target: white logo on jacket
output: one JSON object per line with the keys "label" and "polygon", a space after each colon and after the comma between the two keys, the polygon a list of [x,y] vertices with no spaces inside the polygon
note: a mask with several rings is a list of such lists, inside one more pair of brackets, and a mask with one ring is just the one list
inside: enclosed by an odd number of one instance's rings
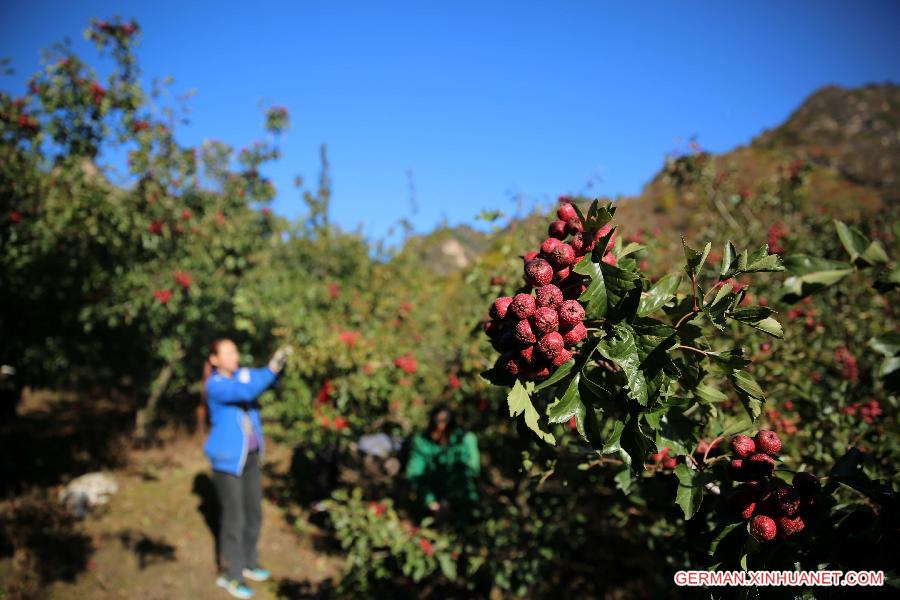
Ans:
{"label": "white logo on jacket", "polygon": [[238,379],[241,383],[245,383],[245,384],[250,382],[250,373],[247,368],[243,368],[238,371]]}

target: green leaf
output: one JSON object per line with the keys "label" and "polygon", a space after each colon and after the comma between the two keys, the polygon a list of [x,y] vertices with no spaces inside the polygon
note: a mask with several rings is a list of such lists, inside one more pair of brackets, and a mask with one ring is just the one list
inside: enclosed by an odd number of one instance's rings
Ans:
{"label": "green leaf", "polygon": [[438,556],[438,560],[441,571],[446,578],[453,581],[457,578],[457,568],[456,563],[449,554],[441,553]]}
{"label": "green leaf", "polygon": [[572,370],[572,369],[575,364],[575,359],[571,359],[559,367],[558,367],[554,373],[547,379],[535,386],[535,391],[539,391],[555,384],[565,378]]}
{"label": "green leaf", "polygon": [[601,263],[593,262],[593,254],[588,254],[575,266],[574,272],[591,277],[591,282],[586,290],[580,295],[579,300],[585,305],[585,312],[588,317],[595,319],[601,318],[606,315],[607,305],[607,293]]}
{"label": "green leaf", "polygon": [[874,265],[877,264],[883,264],[889,262],[889,258],[886,253],[883,247],[879,241],[872,241],[863,253],[862,252],[861,258],[870,264]]}
{"label": "green leaf", "polygon": [[753,362],[746,357],[743,348],[738,347],[725,352],[708,351],[707,356],[715,361],[719,366],[731,369],[741,369]]}
{"label": "green leaf", "polygon": [[775,312],[768,308],[759,306],[757,307],[739,308],[731,312],[729,316],[735,320],[747,324],[776,338],[783,338],[783,330],[780,323],[770,316]]}
{"label": "green leaf", "polygon": [[683,237],[682,239],[683,249],[686,261],[686,266],[685,270],[689,277],[690,276],[701,271],[711,249],[711,243],[707,243],[702,252],[695,251],[687,245]]}
{"label": "green leaf", "polygon": [[619,251],[617,255],[617,259],[622,259],[630,254],[634,253],[646,248],[646,246],[639,244],[635,242],[631,242],[626,246]]}
{"label": "green leaf", "polygon": [[520,381],[516,381],[514,386],[508,395],[507,400],[511,419],[523,414],[525,423],[537,436],[551,445],[555,445],[555,439],[553,435],[542,430],[538,424],[539,416],[531,401],[529,393]]}
{"label": "green leaf", "polygon": [[870,244],[870,240],[858,229],[848,225],[836,219],[834,223],[837,234],[843,246],[850,256],[851,261],[854,262],[863,255]]}
{"label": "green leaf", "polygon": [[[768,248],[768,244],[766,244],[745,259],[745,263],[740,270],[740,273],[775,272],[779,272],[784,270],[784,266],[781,258],[778,254],[769,254]],[[746,256],[746,250],[744,255]]]}
{"label": "green leaf", "polygon": [[725,245],[722,258],[720,270],[720,274],[723,279],[729,277],[729,272],[733,269],[737,267],[737,251],[734,245],[730,240]]}
{"label": "green leaf", "polygon": [[619,323],[614,326],[614,337],[598,344],[598,351],[606,358],[612,361],[620,367],[625,375],[628,383],[628,395],[642,405],[646,406],[648,402],[648,386],[643,373],[640,368],[640,359],[633,331],[629,326]]}
{"label": "green leaf", "polygon": [[702,384],[694,389],[695,396],[707,403],[718,403],[725,402],[728,398],[724,393],[706,384]]}
{"label": "green leaf", "polygon": [[702,503],[703,495],[703,487],[697,472],[691,469],[682,463],[677,466],[674,471],[679,483],[676,495],[676,503],[682,510],[686,520],[690,520],[696,513]]}
{"label": "green leaf", "polygon": [[877,269],[874,276],[873,286],[878,292],[884,294],[896,289],[900,288],[900,264],[892,269]]}
{"label": "green leaf", "polygon": [[791,275],[784,282],[785,293],[783,295],[783,300],[790,303],[796,302],[803,298],[819,291],[838,282],[855,270],[852,264],[804,255],[793,255],[785,258],[785,267]]}
{"label": "green leaf", "polygon": [[614,321],[629,320],[634,316],[640,303],[642,285],[639,274],[604,263],[600,263],[606,289],[607,301],[606,318]]}
{"label": "green leaf", "polygon": [[550,423],[563,423],[567,421],[572,417],[576,418],[579,429],[583,429],[583,422],[585,411],[585,407],[581,399],[579,392],[579,384],[581,375],[577,372],[569,383],[562,397],[557,399],[547,407],[546,414]]}
{"label": "green leaf", "polygon": [[697,425],[683,414],[679,409],[670,409],[661,416],[656,434],[656,442],[657,448],[669,447],[675,455],[688,455],[697,441]]}
{"label": "green leaf", "polygon": [[742,402],[747,413],[752,420],[756,420],[760,415],[765,398],[764,393],[754,378],[748,372],[737,370],[733,370],[730,376],[731,381]]}
{"label": "green leaf", "polygon": [[647,293],[643,294],[640,300],[637,312],[638,316],[645,316],[650,314],[657,310],[667,303],[675,294],[682,281],[682,277],[680,273],[670,273],[661,278],[657,282]]}

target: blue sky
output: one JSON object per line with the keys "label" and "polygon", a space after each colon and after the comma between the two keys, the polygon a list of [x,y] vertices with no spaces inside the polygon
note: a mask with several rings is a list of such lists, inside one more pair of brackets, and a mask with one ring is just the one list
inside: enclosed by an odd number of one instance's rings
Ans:
{"label": "blue sky", "polygon": [[[380,238],[399,217],[410,218],[418,231],[427,231],[446,218],[450,224],[470,223],[483,208],[515,212],[518,198],[527,206],[579,191],[611,196],[636,194],[661,165],[665,154],[685,145],[692,135],[709,151],[726,151],[784,120],[813,90],[830,83],[848,86],[900,80],[900,3],[891,1],[691,2],[610,3],[606,2],[183,2],[38,1],[1,3],[0,10],[0,57],[11,58],[16,75],[0,78],[0,89],[19,93],[38,65],[39,51],[68,36],[85,56],[94,52],[80,36],[90,17],[135,17],[144,28],[138,52],[146,77],[173,75],[179,92],[195,88],[190,125],[179,130],[179,139],[192,145],[213,137],[240,148],[263,136],[260,104],[278,103],[290,109],[293,127],[282,142],[283,160],[267,169],[280,193],[272,208],[293,217],[304,208],[291,182],[300,173],[312,184],[318,174],[318,147],[327,143],[334,185],[332,211],[335,222]],[[419,210],[411,213],[411,181]]]}

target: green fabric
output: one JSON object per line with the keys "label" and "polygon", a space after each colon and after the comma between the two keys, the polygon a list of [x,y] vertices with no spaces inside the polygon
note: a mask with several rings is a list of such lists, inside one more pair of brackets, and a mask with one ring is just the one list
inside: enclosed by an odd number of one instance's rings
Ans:
{"label": "green fabric", "polygon": [[480,459],[476,436],[470,432],[453,431],[446,445],[441,445],[422,435],[416,435],[412,441],[406,473],[413,489],[424,506],[436,501],[465,502],[476,502],[478,498],[475,482],[480,473]]}

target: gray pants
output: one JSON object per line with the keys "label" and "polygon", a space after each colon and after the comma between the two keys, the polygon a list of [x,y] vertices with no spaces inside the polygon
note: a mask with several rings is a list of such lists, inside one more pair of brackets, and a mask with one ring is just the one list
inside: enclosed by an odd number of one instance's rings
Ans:
{"label": "gray pants", "polygon": [[219,530],[220,568],[228,578],[243,582],[242,569],[258,567],[257,544],[259,537],[262,517],[261,504],[262,495],[259,456],[257,452],[250,452],[247,457],[243,474],[239,476],[217,471],[213,471],[213,479],[221,507],[220,526]]}

